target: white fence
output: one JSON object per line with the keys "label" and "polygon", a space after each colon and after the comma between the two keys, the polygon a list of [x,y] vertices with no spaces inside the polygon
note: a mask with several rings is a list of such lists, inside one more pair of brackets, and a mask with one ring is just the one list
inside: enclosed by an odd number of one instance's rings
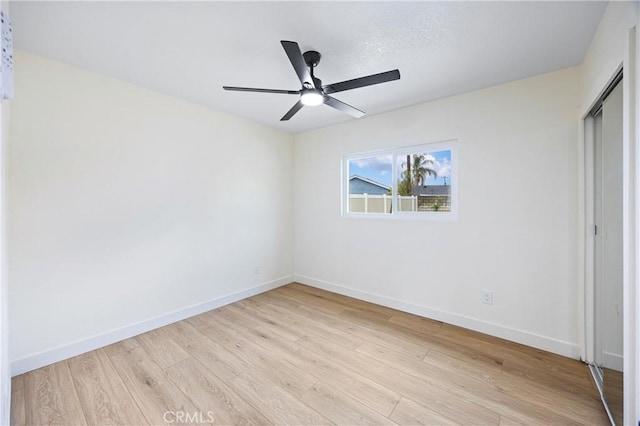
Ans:
{"label": "white fence", "polygon": [[[440,195],[436,196],[430,195],[420,195],[418,196],[398,196],[399,211],[409,212],[426,211],[441,211],[446,212],[450,211],[450,196],[446,195]],[[349,212],[354,213],[391,213],[392,209],[392,196],[387,194],[378,195],[362,194],[349,194]]]}

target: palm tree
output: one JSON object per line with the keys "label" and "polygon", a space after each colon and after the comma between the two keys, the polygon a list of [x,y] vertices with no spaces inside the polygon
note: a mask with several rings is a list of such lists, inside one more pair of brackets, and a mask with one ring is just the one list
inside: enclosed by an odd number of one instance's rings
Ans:
{"label": "palm tree", "polygon": [[435,167],[435,162],[432,156],[427,156],[420,154],[421,155],[413,154],[412,180],[412,184],[418,186],[423,185],[425,180],[427,176],[433,176],[437,178],[437,172],[434,167]]}
{"label": "palm tree", "polygon": [[432,176],[437,177],[437,172],[435,168],[435,162],[433,157],[420,154],[414,154],[412,159],[408,154],[407,157],[407,161],[401,165],[407,169],[401,173],[403,192],[407,192],[407,194],[400,194],[403,195],[410,195],[412,186],[418,186],[423,185],[427,176]]}

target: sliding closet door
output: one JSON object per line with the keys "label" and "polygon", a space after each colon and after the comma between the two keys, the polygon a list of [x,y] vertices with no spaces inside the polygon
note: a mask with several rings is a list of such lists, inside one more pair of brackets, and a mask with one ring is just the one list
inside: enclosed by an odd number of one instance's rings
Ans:
{"label": "sliding closet door", "polygon": [[602,108],[595,116],[595,218],[597,229],[595,240],[595,268],[596,364],[601,368],[604,397],[616,424],[622,424],[623,315],[623,235],[622,220],[623,216],[622,167],[622,84],[619,83],[603,101]]}

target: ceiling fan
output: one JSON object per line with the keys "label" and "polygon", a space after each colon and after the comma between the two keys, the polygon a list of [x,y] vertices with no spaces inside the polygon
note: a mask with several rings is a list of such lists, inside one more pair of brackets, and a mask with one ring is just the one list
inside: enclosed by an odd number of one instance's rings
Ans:
{"label": "ceiling fan", "polygon": [[320,62],[321,54],[316,51],[307,51],[302,55],[298,43],[291,41],[280,41],[302,85],[301,90],[285,90],[224,86],[223,90],[250,92],[284,94],[299,95],[300,99],[279,121],[287,121],[292,117],[304,106],[315,106],[323,103],[338,110],[346,113],[356,118],[363,117],[364,112],[330,96],[330,94],[400,79],[400,73],[398,69],[322,86],[322,80],[315,77],[314,69]]}

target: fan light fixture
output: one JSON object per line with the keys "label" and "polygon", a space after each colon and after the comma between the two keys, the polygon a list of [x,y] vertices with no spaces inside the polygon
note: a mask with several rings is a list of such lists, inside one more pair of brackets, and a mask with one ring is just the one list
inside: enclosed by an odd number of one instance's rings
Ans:
{"label": "fan light fixture", "polygon": [[322,94],[316,89],[304,89],[301,95],[300,100],[305,106],[316,106],[322,104],[324,99]]}

